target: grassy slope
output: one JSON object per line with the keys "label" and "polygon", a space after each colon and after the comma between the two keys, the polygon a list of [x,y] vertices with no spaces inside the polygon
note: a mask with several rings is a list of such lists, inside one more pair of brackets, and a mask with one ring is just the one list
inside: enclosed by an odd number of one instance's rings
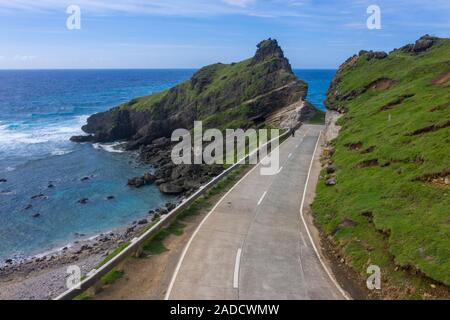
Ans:
{"label": "grassy slope", "polygon": [[[248,118],[253,116],[253,110],[246,104],[242,103],[274,89],[298,80],[294,75],[282,70],[276,80],[268,85],[267,76],[277,69],[278,58],[272,58],[252,66],[251,59],[232,64],[215,64],[205,67],[198,71],[194,77],[205,81],[205,86],[194,85],[191,79],[171,89],[148,96],[140,97],[125,104],[121,107],[139,111],[151,110],[156,117],[161,104],[165,108],[175,104],[184,108],[193,103],[197,105],[198,120],[203,120],[206,127],[229,128],[239,128],[248,126]],[[308,86],[304,83],[305,91]],[[171,100],[169,104],[165,99]]]}
{"label": "grassy slope", "polygon": [[[338,105],[347,107],[348,111],[340,121],[343,130],[334,142],[335,153],[332,159],[337,168],[336,174],[338,183],[335,187],[325,187],[326,173],[321,173],[324,178],[319,184],[317,198],[313,206],[317,221],[329,235],[335,232],[334,239],[344,251],[349,264],[366,277],[366,268],[371,264],[379,265],[382,269],[384,280],[415,297],[419,297],[417,290],[407,290],[411,286],[421,286],[422,280],[412,279],[395,266],[420,272],[439,282],[450,286],[450,199],[448,186],[439,186],[415,180],[425,175],[444,172],[450,168],[450,127],[445,126],[450,119],[449,99],[449,82],[442,85],[432,85],[433,79],[450,70],[450,39],[442,39],[426,53],[412,55],[397,51],[390,54],[388,58],[380,60],[359,58],[356,67],[345,71],[338,87],[339,92],[348,92],[362,87],[381,77],[385,77],[395,80],[395,84],[387,90],[370,90],[348,101],[337,101]],[[385,112],[379,110],[400,96],[416,94]],[[445,127],[431,132],[414,135],[408,134],[433,125]],[[377,159],[378,164],[368,167],[358,168],[362,161]],[[357,226],[337,227],[346,219],[357,222]],[[358,151],[347,145],[362,143]]]}

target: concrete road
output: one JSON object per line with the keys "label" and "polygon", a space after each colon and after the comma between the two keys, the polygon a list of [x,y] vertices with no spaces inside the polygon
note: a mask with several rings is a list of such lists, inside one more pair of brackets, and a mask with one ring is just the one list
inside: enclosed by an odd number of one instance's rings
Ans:
{"label": "concrete road", "polygon": [[233,299],[279,300],[290,299],[298,300],[313,299],[344,299],[344,295],[328,274],[316,253],[302,219],[300,211],[310,165],[322,126],[305,125],[298,130],[295,138],[290,138],[280,146],[280,163],[281,169],[276,176],[262,176],[258,166],[245,176],[216,206],[205,219],[194,234],[187,246],[173,278],[166,297],[174,300],[199,299]]}

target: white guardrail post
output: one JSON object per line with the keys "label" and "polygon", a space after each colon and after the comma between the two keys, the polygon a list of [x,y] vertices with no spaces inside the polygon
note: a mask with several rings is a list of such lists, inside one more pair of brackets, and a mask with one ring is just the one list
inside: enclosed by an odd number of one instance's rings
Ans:
{"label": "white guardrail post", "polygon": [[95,295],[101,288],[102,284],[101,279],[107,274],[115,268],[123,268],[123,264],[127,258],[132,256],[139,257],[143,251],[143,244],[154,236],[157,232],[166,227],[184,210],[188,208],[193,202],[212,188],[223,178],[240,165],[252,157],[258,154],[261,149],[267,146],[277,139],[282,138],[290,133],[288,130],[277,137],[269,141],[259,148],[255,150],[224,171],[209,182],[203,186],[169,213],[163,217],[154,225],[138,238],[133,239],[127,247],[98,269],[93,270],[87,274],[86,278],[81,281],[78,288],[74,288],[70,289],[58,296],[55,300],[71,300],[88,290]]}

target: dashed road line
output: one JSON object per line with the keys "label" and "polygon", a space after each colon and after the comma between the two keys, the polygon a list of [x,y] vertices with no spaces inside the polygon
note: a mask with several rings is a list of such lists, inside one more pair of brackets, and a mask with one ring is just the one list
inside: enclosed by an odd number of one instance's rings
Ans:
{"label": "dashed road line", "polygon": [[239,248],[236,255],[235,266],[234,270],[233,287],[236,289],[238,289],[239,285],[239,275],[240,263],[242,250],[243,249]]}
{"label": "dashed road line", "polygon": [[259,206],[261,204],[265,197],[267,193],[267,191],[265,191],[261,197],[257,204]]}

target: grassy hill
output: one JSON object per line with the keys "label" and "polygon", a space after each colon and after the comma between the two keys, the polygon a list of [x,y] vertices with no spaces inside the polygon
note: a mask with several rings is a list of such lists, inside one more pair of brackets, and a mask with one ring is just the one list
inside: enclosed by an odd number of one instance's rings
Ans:
{"label": "grassy hill", "polygon": [[[332,155],[330,160],[334,168],[322,172],[313,209],[317,222],[332,239],[341,251],[347,264],[353,268],[365,279],[367,266],[374,264],[381,267],[384,290],[390,290],[390,296],[418,298],[433,297],[438,289],[446,290],[450,284],[450,59],[450,39],[441,39],[425,36],[412,45],[395,50],[389,54],[362,51],[349,59],[341,66],[328,92],[327,107],[345,114],[338,122],[342,127],[338,138],[332,142]],[[337,182],[336,186],[326,186],[326,180],[335,177]]]}
{"label": "grassy hill", "polygon": [[174,130],[180,128],[192,129],[194,120],[203,120],[205,128],[241,128],[256,127],[264,123],[265,117],[276,111],[306,98],[308,88],[306,83],[296,78],[287,59],[284,55],[276,40],[269,39],[261,42],[254,57],[237,63],[227,64],[218,63],[204,67],[195,73],[190,80],[184,82],[166,91],[147,96],[134,99],[109,111],[91,116],[83,130],[93,136],[87,137],[73,137],[75,141],[94,141],[105,142],[117,140],[128,140],[130,149],[149,144],[154,140],[163,137],[169,137]]}

